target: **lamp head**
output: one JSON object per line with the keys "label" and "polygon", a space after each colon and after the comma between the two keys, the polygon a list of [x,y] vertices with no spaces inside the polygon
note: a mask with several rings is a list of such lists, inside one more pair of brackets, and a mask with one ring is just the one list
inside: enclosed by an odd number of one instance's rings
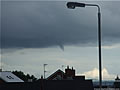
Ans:
{"label": "lamp head", "polygon": [[71,9],[75,9],[75,7],[85,7],[85,4],[83,3],[72,2],[68,2],[67,5],[67,7]]}
{"label": "lamp head", "polygon": [[73,2],[68,2],[67,5],[68,8],[71,9],[75,9],[75,3]]}

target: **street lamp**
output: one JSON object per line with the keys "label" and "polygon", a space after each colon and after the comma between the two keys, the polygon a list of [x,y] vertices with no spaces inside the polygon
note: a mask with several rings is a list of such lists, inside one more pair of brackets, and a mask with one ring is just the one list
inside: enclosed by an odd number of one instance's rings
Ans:
{"label": "street lamp", "polygon": [[94,6],[98,8],[98,43],[99,57],[99,85],[101,90],[102,86],[102,68],[101,55],[101,15],[100,6],[96,4],[89,4],[74,2],[68,2],[67,5],[68,8],[71,9],[75,9],[77,7],[81,7],[90,6]]}

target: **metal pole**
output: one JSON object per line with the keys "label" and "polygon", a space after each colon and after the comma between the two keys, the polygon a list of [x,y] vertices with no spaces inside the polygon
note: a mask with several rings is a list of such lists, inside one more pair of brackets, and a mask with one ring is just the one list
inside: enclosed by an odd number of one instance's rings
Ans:
{"label": "metal pole", "polygon": [[88,6],[96,6],[98,9],[98,45],[99,59],[99,84],[100,90],[102,89],[102,64],[101,51],[101,13],[100,6],[95,4],[85,4]]}
{"label": "metal pole", "polygon": [[102,66],[101,53],[101,14],[99,9],[98,14],[98,37],[99,51],[99,80],[100,90],[102,87]]}
{"label": "metal pole", "polygon": [[45,64],[43,65],[44,67],[44,80],[45,78],[45,72],[46,74],[45,66],[49,64]]}
{"label": "metal pole", "polygon": [[45,78],[45,63],[44,65],[44,80]]}
{"label": "metal pole", "polygon": [[95,4],[84,4],[87,6],[96,6],[98,9],[98,45],[99,59],[99,84],[100,90],[101,90],[102,86],[102,66],[101,53],[101,13],[100,6]]}
{"label": "metal pole", "polygon": [[[63,71],[64,65],[62,65],[62,66],[62,71],[65,72]],[[62,75],[62,81],[64,77],[63,76],[63,72]]]}

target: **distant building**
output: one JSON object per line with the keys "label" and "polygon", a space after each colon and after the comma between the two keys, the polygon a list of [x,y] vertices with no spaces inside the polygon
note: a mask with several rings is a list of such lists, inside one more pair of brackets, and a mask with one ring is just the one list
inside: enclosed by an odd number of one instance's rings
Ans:
{"label": "distant building", "polygon": [[116,88],[120,88],[120,79],[118,75],[117,76],[114,83],[114,87]]}
{"label": "distant building", "polygon": [[6,83],[10,82],[8,83],[15,82],[25,82],[11,72],[9,71],[0,71],[0,83]]}

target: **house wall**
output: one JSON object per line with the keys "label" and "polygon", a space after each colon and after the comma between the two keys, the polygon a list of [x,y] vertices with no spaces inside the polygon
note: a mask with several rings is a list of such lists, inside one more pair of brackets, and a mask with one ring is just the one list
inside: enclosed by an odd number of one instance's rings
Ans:
{"label": "house wall", "polygon": [[39,82],[33,83],[11,83],[1,84],[0,90],[94,90],[93,87],[92,81],[91,80],[83,81],[69,80],[40,80]]}
{"label": "house wall", "polygon": [[0,84],[1,84],[5,83],[1,78],[0,80]]}
{"label": "house wall", "polygon": [[116,88],[120,88],[120,82],[114,82],[114,87]]}

